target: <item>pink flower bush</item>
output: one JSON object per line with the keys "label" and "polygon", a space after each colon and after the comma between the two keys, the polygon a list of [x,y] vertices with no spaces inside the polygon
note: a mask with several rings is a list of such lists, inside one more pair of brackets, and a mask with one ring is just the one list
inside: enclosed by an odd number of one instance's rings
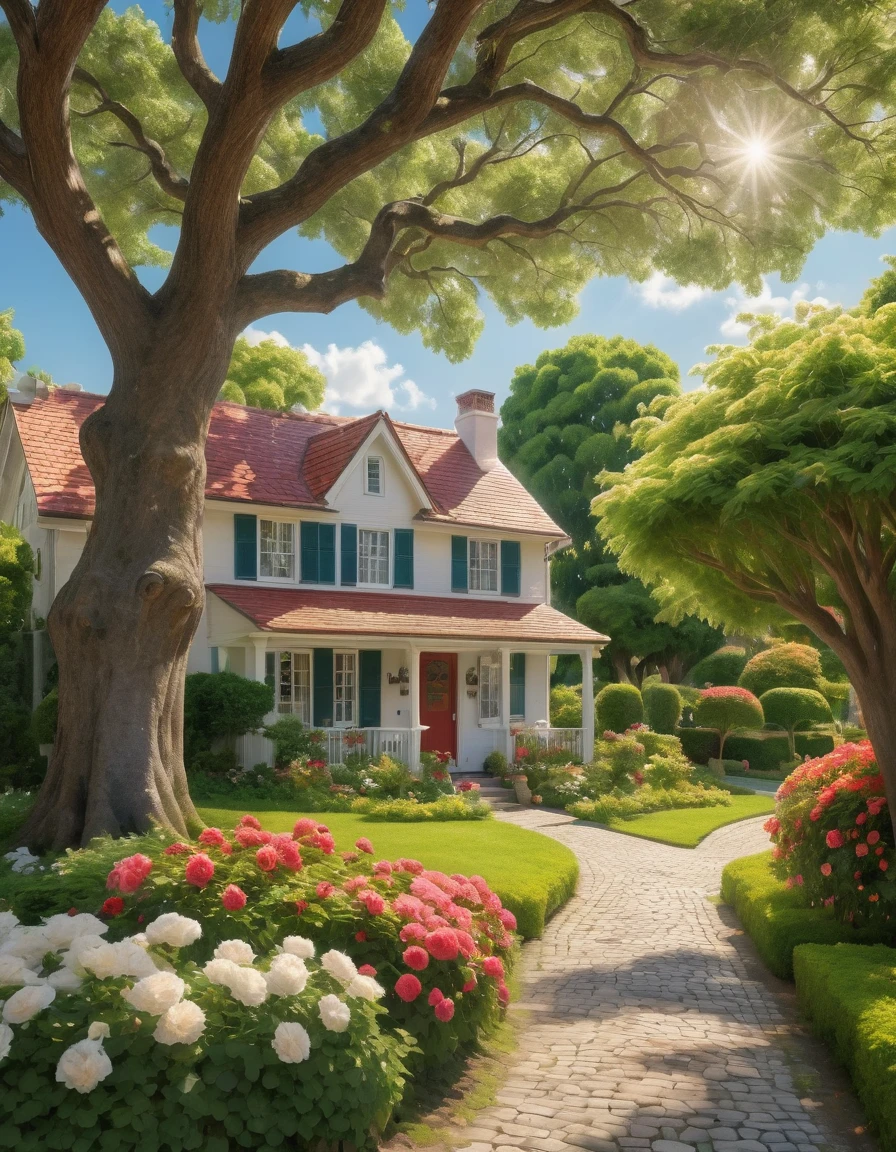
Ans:
{"label": "pink flower bush", "polygon": [[118,861],[108,875],[106,885],[107,889],[119,891],[126,894],[135,892],[142,884],[154,866],[152,860],[139,853]]}
{"label": "pink flower bush", "polygon": [[221,901],[224,908],[229,911],[237,911],[241,909],[246,905],[247,899],[246,894],[237,885],[229,884],[225,889],[221,897]]}
{"label": "pink flower bush", "polygon": [[201,888],[207,886],[215,872],[215,865],[208,856],[203,853],[197,853],[188,861],[184,871],[185,880],[193,886]]}

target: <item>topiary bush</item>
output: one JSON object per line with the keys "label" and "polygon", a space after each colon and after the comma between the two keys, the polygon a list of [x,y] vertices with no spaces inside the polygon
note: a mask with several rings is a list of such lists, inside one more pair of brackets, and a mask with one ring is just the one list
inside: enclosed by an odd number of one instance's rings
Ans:
{"label": "topiary bush", "polygon": [[642,694],[645,721],[654,732],[665,734],[674,734],[682,712],[682,697],[675,686],[661,683],[651,685],[643,689]]}
{"label": "topiary bush", "polygon": [[502,752],[498,751],[493,751],[486,756],[483,765],[483,772],[499,778],[505,777],[508,772],[508,763],[506,755]]}
{"label": "topiary bush", "polygon": [[595,700],[597,728],[598,732],[609,731],[622,734],[633,725],[643,721],[643,701],[639,690],[635,685],[619,683],[606,685],[598,694]]}
{"label": "topiary bush", "polygon": [[703,688],[708,684],[714,686],[731,686],[736,685],[747,664],[747,656],[745,648],[729,645],[721,648],[698,662],[690,671],[689,678],[696,687]]}
{"label": "topiary bush", "polygon": [[738,685],[759,697],[770,690],[783,687],[812,689],[820,692],[824,682],[820,653],[809,645],[794,643],[784,643],[759,653],[748,662],[738,680]]}
{"label": "topiary bush", "polygon": [[817,725],[834,723],[830,705],[822,694],[812,689],[800,688],[775,688],[767,691],[760,698],[767,725],[784,730],[788,736],[791,760],[796,756],[794,738],[797,728],[809,728]]}
{"label": "topiary bush", "polygon": [[580,728],[582,724],[582,708],[581,687],[577,688],[573,686],[561,685],[551,689],[550,696],[550,722],[553,727],[568,728]]}
{"label": "topiary bush", "polygon": [[305,757],[322,758],[322,748],[323,734],[316,730],[307,728],[297,716],[287,715],[280,718],[272,724],[264,728],[264,735],[275,743],[275,764],[279,766],[290,764]]}
{"label": "topiary bush", "polygon": [[215,739],[235,737],[260,727],[274,706],[273,687],[226,671],[215,673],[194,673],[186,677],[184,699],[184,729],[187,764],[196,753],[210,749]]}
{"label": "topiary bush", "polygon": [[677,729],[676,734],[680,741],[684,752],[694,764],[707,765],[710,758],[718,758],[719,752],[719,735],[717,731],[710,729],[689,727]]}
{"label": "topiary bush", "polygon": [[695,711],[694,718],[697,726],[713,728],[719,733],[719,758],[724,758],[726,740],[731,733],[738,729],[753,729],[762,727],[764,719],[762,708],[758,699],[744,688],[729,686],[704,689],[700,701]]}

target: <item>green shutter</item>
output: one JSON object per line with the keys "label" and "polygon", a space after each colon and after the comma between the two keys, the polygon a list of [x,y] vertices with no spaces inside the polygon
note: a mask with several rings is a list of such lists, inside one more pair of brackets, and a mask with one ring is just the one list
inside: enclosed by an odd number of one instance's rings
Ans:
{"label": "green shutter", "polygon": [[265,654],[265,671],[264,682],[271,690],[273,694],[274,704],[275,711],[278,703],[277,662],[277,654],[273,651],[267,651]]}
{"label": "green shutter", "polygon": [[466,536],[451,536],[451,586],[453,592],[466,592],[468,588],[468,542]]}
{"label": "green shutter", "polygon": [[318,583],[320,579],[319,532],[320,525],[313,522],[300,522],[301,580],[306,583]]}
{"label": "green shutter", "polygon": [[313,722],[316,727],[332,727],[333,722],[334,668],[333,649],[313,649]]}
{"label": "green shutter", "polygon": [[359,654],[359,726],[379,728],[381,724],[381,652],[361,650]]}
{"label": "green shutter", "polygon": [[358,531],[356,525],[342,523],[341,528],[341,555],[340,584],[345,585],[356,585],[357,581],[358,557]]}
{"label": "green shutter", "polygon": [[257,580],[257,517],[252,514],[234,514],[234,579]]}
{"label": "green shutter", "polygon": [[512,541],[502,540],[500,551],[501,579],[501,595],[516,596],[520,595],[521,583],[521,547],[519,541]]}
{"label": "green shutter", "polygon": [[394,529],[394,559],[393,586],[399,588],[414,588],[414,529]]}
{"label": "green shutter", "polygon": [[525,653],[511,653],[510,658],[510,714],[512,718],[525,717],[525,688],[526,658]]}
{"label": "green shutter", "polygon": [[319,578],[321,584],[336,584],[336,540],[335,523],[319,525]]}

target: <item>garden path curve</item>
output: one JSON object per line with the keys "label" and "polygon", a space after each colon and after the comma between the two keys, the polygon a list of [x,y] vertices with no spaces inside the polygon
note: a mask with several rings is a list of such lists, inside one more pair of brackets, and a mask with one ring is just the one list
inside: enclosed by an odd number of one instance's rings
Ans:
{"label": "garden path curve", "polygon": [[498,817],[556,838],[576,852],[582,870],[578,893],[548,924],[543,940],[525,947],[519,1008],[528,1013],[496,1104],[478,1114],[457,1145],[466,1152],[508,1152],[519,1148],[548,1152],[819,1152],[823,1149],[874,1149],[848,1086],[820,1048],[798,1025],[792,990],[765,974],[731,912],[708,899],[719,890],[721,868],[730,860],[764,849],[768,842],[759,819],[719,828],[695,850],[678,849],[581,824],[562,813],[518,808],[499,813]]}

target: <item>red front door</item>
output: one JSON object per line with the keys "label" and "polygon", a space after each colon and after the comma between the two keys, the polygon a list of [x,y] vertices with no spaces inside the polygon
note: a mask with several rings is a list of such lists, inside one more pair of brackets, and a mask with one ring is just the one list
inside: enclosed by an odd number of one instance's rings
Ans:
{"label": "red front door", "polygon": [[456,720],[457,698],[457,655],[453,653],[422,653],[420,657],[420,724],[426,728],[421,734],[421,750],[435,752],[449,752],[456,763],[457,753],[457,729]]}

